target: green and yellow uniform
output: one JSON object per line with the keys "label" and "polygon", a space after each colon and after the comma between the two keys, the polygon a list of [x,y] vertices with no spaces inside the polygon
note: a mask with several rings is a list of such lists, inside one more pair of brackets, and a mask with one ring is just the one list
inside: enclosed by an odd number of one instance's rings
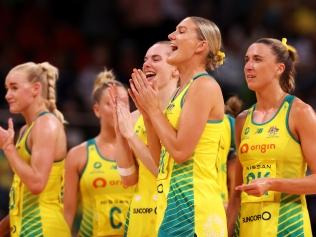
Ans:
{"label": "green and yellow uniform", "polygon": [[223,139],[223,143],[220,148],[221,156],[219,160],[217,161],[221,162],[218,165],[219,169],[218,178],[218,182],[221,188],[221,194],[223,201],[227,203],[228,202],[228,198],[227,177],[227,163],[229,159],[229,158],[233,156],[231,154],[235,152],[234,131],[234,129],[235,119],[229,115],[227,113],[224,117],[224,128],[222,132]]}
{"label": "green and yellow uniform", "polygon": [[115,161],[107,159],[100,154],[94,138],[86,141],[87,147],[87,161],[80,178],[80,190],[82,205],[82,220],[80,224],[79,235],[80,237],[103,236],[123,236],[125,219],[133,192],[133,187],[125,188],[122,185],[121,178],[117,170],[117,166]]}
{"label": "green and yellow uniform", "polygon": [[[63,214],[62,200],[61,199],[63,182],[64,166],[64,160],[60,161],[54,162],[51,169],[45,189],[39,195],[32,194],[21,180],[17,174],[14,174],[13,182],[10,192],[10,203],[9,207],[10,211],[10,222],[11,236],[14,237],[30,236],[34,237],[38,236],[53,237],[70,237],[70,229],[65,221]],[[27,139],[35,122],[33,122],[30,126],[26,128],[24,132],[20,137],[16,145],[17,151],[20,157],[30,165],[31,159],[31,152],[27,146]]]}
{"label": "green and yellow uniform", "polygon": [[[138,170],[139,173],[138,178],[138,183],[136,187],[135,193],[130,205],[129,215],[127,219],[126,224],[125,236],[152,237],[156,236],[155,232],[156,214],[157,201],[156,186],[156,178],[144,165],[141,160],[137,159],[138,165],[139,165]],[[147,136],[144,123],[142,115],[140,116],[137,121],[135,125],[135,131],[138,137],[147,145]]]}
{"label": "green and yellow uniform", "polygon": [[[195,235],[199,237],[214,236],[227,236],[226,217],[222,199],[220,193],[220,188],[218,184],[218,164],[220,144],[222,141],[221,133],[223,128],[223,121],[208,121],[192,155],[188,160],[178,165],[163,146],[162,148],[157,183],[158,200],[157,211],[157,229],[159,237],[179,236],[187,237]],[[185,95],[193,81],[201,76],[208,76],[208,74],[205,73],[196,75],[178,96],[171,101],[166,110],[166,116],[172,126],[177,130],[180,115],[184,101]]]}
{"label": "green and yellow uniform", "polygon": [[[241,136],[241,141],[239,149],[239,158],[243,168],[243,182],[247,184],[255,179],[267,177],[272,178],[300,178],[305,176],[306,164],[299,141],[294,138],[289,129],[288,118],[292,103],[295,97],[289,94],[283,102],[275,116],[270,120],[263,123],[256,123],[253,119],[253,114],[256,109],[255,105],[249,109],[243,128]],[[296,237],[301,236],[312,237],[310,222],[305,199],[305,195],[298,195],[269,191],[259,197],[248,195],[244,192],[242,194],[242,200],[239,223],[239,232],[240,236],[251,236],[264,237],[268,236],[287,237]]]}

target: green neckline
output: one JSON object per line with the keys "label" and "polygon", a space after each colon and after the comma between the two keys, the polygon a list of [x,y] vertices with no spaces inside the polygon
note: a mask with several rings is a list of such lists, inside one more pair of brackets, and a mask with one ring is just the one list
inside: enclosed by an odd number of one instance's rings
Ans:
{"label": "green neckline", "polygon": [[254,112],[256,109],[256,104],[254,104],[251,114],[251,123],[255,125],[261,126],[269,123],[274,119],[276,118],[276,117],[279,113],[285,102],[288,101],[288,97],[292,96],[290,95],[286,95],[283,100],[277,111],[273,116],[273,117],[266,121],[265,122],[259,123],[255,121],[254,120],[253,115],[254,117]]}
{"label": "green neckline", "polygon": [[[193,81],[202,76],[211,76],[206,72],[200,72],[193,76],[193,78],[188,82],[186,86],[181,89],[181,92],[180,89],[179,91],[180,87],[178,87],[174,95],[171,100],[171,102],[175,101],[176,98],[182,93],[186,90],[185,94],[186,92],[187,94],[187,90],[186,89],[192,82]],[[182,101],[184,98],[185,97],[182,97]],[[182,102],[181,103],[182,105]]]}
{"label": "green neckline", "polygon": [[98,154],[102,160],[113,162],[117,162],[116,161],[109,158],[105,156],[103,156],[99,150],[99,148],[96,141],[96,137],[89,140],[91,141],[87,144],[90,145],[94,145]]}
{"label": "green neckline", "polygon": [[210,75],[206,72],[199,72],[201,73],[197,73],[197,74],[193,76],[192,80],[194,80],[202,76],[208,76]]}
{"label": "green neckline", "polygon": [[37,118],[45,114],[50,113],[52,112],[47,111],[43,111],[39,113],[38,112]]}

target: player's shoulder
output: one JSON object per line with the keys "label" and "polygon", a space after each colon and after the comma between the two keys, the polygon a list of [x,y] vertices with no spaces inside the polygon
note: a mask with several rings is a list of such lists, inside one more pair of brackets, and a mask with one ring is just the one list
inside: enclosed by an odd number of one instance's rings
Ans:
{"label": "player's shoulder", "polygon": [[312,107],[312,106],[306,103],[299,98],[297,97],[295,97],[291,110],[291,113],[297,116],[301,116],[299,117],[306,116],[315,115],[315,111]]}
{"label": "player's shoulder", "polygon": [[80,144],[73,147],[68,151],[68,153],[67,157],[80,157],[84,155],[86,155],[87,151],[87,147],[88,141],[85,141]]}

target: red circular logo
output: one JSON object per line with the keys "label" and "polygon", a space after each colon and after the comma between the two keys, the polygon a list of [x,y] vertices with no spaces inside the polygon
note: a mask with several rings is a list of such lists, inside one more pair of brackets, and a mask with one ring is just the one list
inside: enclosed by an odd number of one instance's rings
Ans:
{"label": "red circular logo", "polygon": [[249,149],[249,147],[247,143],[243,144],[240,148],[240,152],[243,153],[247,153]]}
{"label": "red circular logo", "polygon": [[104,178],[99,177],[97,178],[92,182],[94,183],[92,183],[94,188],[102,188],[106,187],[107,182],[106,181]]}

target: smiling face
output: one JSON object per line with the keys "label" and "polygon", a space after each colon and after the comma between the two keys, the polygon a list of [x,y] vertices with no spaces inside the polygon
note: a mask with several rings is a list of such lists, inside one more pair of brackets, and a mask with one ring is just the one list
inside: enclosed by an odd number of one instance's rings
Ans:
{"label": "smiling face", "polygon": [[276,56],[272,52],[271,48],[267,45],[260,43],[253,43],[248,49],[246,53],[245,58],[244,72],[246,81],[249,89],[255,91],[257,91],[273,83],[279,84],[279,80],[280,76],[284,69],[284,65],[276,61]]}
{"label": "smiling face", "polygon": [[155,44],[149,48],[144,58],[143,68],[143,72],[144,72],[149,82],[154,82],[152,81],[157,80],[158,85],[158,89],[160,89],[164,87],[170,81],[172,77],[172,73],[175,71],[175,67],[167,63],[167,58],[171,52],[172,50],[169,43],[157,43]]}
{"label": "smiling face", "polygon": [[169,56],[167,62],[173,65],[178,65],[185,61],[189,60],[195,53],[196,48],[198,43],[202,42],[202,39],[199,39],[197,32],[197,27],[196,25],[191,18],[186,18],[180,22],[177,27],[175,31],[168,35],[168,37],[171,42],[172,52]]}
{"label": "smiling face", "polygon": [[31,105],[33,101],[37,91],[38,91],[34,85],[36,83],[32,83],[27,80],[27,75],[25,72],[21,71],[11,71],[7,76],[5,81],[5,85],[7,89],[7,91],[5,97],[9,105],[9,109],[11,113],[20,113],[24,111]]}

